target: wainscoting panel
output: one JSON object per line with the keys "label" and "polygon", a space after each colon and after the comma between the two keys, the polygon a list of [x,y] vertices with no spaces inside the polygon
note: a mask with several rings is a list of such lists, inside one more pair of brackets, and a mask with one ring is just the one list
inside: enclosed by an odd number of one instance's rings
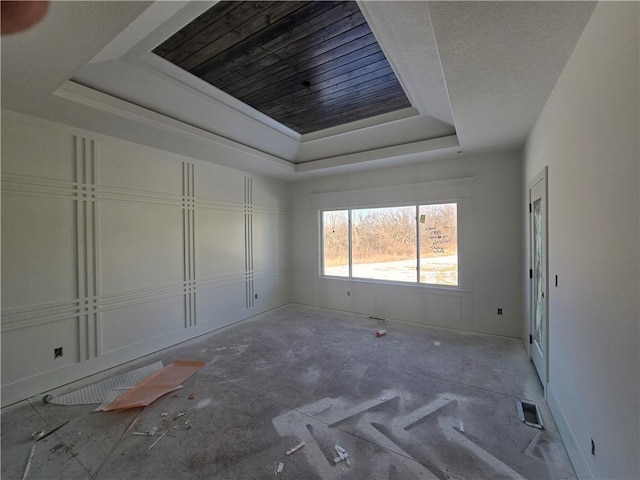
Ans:
{"label": "wainscoting panel", "polygon": [[102,285],[102,293],[107,294],[137,288],[153,287],[165,284],[184,280],[183,237],[183,213],[180,206],[158,205],[134,202],[118,202],[104,201],[100,206],[101,255]]}
{"label": "wainscoting panel", "polygon": [[195,212],[196,222],[195,242],[196,252],[196,277],[203,280],[224,276],[243,275],[245,270],[244,214],[242,208],[242,204],[233,209],[206,207],[198,207]]}
{"label": "wainscoting panel", "polygon": [[76,219],[76,200],[69,194],[68,198],[49,196],[45,193],[34,194],[33,189],[26,187],[24,196],[13,190],[14,184],[7,188],[11,179],[9,174],[3,175],[2,224],[2,310],[37,304],[77,299],[77,277],[76,258],[77,242]]}
{"label": "wainscoting panel", "polygon": [[3,177],[6,172],[21,176],[71,182],[75,181],[76,165],[75,161],[76,139],[75,135],[65,132],[47,130],[26,124],[7,121],[2,121],[2,165]]}
{"label": "wainscoting panel", "polygon": [[[20,380],[41,374],[46,374],[52,371],[80,362],[80,332],[78,316],[56,320],[41,324],[19,329],[2,331],[2,382],[9,385]],[[63,356],[54,360],[54,348],[62,348]]]}
{"label": "wainscoting panel", "polygon": [[[288,283],[286,184],[227,168],[54,123],[3,111],[2,140],[2,400],[3,406],[241,320],[290,301]],[[61,347],[62,356],[54,354]]]}
{"label": "wainscoting panel", "polygon": [[198,282],[196,298],[196,315],[198,327],[202,328],[208,331],[228,325],[242,319],[246,313],[245,282],[244,275],[242,277],[212,278]]}
{"label": "wainscoting panel", "polygon": [[288,245],[288,234],[286,220],[287,220],[286,213],[273,210],[261,209],[255,208],[253,216],[253,224],[254,232],[253,237],[254,259],[254,271],[269,273],[276,270],[283,265],[287,265]]}
{"label": "wainscoting panel", "polygon": [[127,147],[105,142],[101,142],[99,146],[99,154],[100,160],[99,177],[100,185],[104,187],[116,187],[122,192],[138,193],[145,192],[163,193],[179,197],[183,192],[182,173],[182,163],[169,158],[164,158],[143,148]]}
{"label": "wainscoting panel", "polygon": [[198,202],[222,206],[228,204],[233,206],[242,205],[244,202],[244,180],[246,175],[242,172],[217,165],[200,163],[199,164],[194,186],[195,192]]}
{"label": "wainscoting panel", "polygon": [[183,292],[178,292],[169,297],[151,298],[144,302],[140,301],[115,308],[103,308],[102,315],[102,324],[101,345],[103,354],[110,353],[132,345],[139,344],[154,338],[163,336],[185,328],[184,321],[185,299]]}

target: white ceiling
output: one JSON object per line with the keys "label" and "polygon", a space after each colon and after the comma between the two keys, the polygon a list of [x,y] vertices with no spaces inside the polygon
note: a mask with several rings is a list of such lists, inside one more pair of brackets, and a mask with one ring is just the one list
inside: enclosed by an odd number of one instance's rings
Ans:
{"label": "white ceiling", "polygon": [[[45,21],[28,32],[2,38],[2,107],[197,158],[287,180],[453,157],[463,150],[464,155],[522,147],[595,6],[594,2],[482,2],[362,1],[358,3],[412,103],[414,108],[302,136],[150,53],[153,48],[216,2],[86,2],[54,2]],[[224,152],[211,159],[212,143]]]}

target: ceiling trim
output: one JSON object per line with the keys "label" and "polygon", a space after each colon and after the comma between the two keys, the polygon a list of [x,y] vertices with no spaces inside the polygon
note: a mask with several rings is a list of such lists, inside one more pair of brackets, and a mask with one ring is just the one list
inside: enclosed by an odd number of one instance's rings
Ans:
{"label": "ceiling trim", "polygon": [[319,159],[296,165],[295,168],[296,173],[302,173],[315,171],[323,169],[339,168],[384,160],[386,162],[394,161],[403,159],[406,160],[417,155],[424,155],[436,151],[442,152],[446,150],[452,150],[460,147],[457,135],[453,134],[448,136],[376,149],[350,154]]}
{"label": "ceiling trim", "polygon": [[418,155],[424,156],[434,152],[447,153],[460,146],[456,135],[452,135],[388,147],[368,150],[350,154],[315,159],[301,164],[297,164],[254,148],[226,138],[165,115],[69,80],[53,93],[58,97],[150,126],[171,133],[198,139],[243,153],[261,162],[266,162],[281,172],[296,177],[300,174],[318,172],[334,173],[335,170],[360,168],[375,163],[392,163],[399,160],[409,160]]}
{"label": "ceiling trim", "polygon": [[412,105],[423,115],[428,115],[453,126],[455,125],[451,103],[435,36],[434,28],[426,1],[370,1],[356,0],[377,41],[388,60]]}
{"label": "ceiling trim", "polygon": [[364,129],[368,127],[377,126],[399,120],[412,117],[419,115],[419,112],[414,107],[408,107],[403,109],[359,120],[313,132],[302,135],[300,139],[300,143],[308,142],[356,130]]}
{"label": "ceiling trim", "polygon": [[67,81],[54,92],[56,96],[132,120],[172,133],[177,133],[188,136],[194,136],[219,146],[232,149],[267,162],[274,167],[289,172],[294,172],[294,164],[281,158],[242,144],[191,125],[163,114],[158,113],[145,108],[85,86],[72,81]]}

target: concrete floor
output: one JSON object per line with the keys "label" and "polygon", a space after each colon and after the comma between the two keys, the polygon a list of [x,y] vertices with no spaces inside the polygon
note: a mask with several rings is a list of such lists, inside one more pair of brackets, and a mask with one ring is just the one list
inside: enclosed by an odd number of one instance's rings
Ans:
{"label": "concrete floor", "polygon": [[[31,432],[51,429],[69,419],[70,423],[37,444],[28,479],[272,479],[279,461],[285,463],[279,479],[446,479],[497,478],[559,479],[576,478],[532,367],[518,339],[457,332],[369,319],[362,316],[290,304],[245,323],[191,341],[108,372],[109,376],[160,360],[167,364],[175,359],[206,361],[206,366],[184,383],[184,389],[161,398],[147,408],[118,413],[93,413],[94,406],[63,406],[42,403],[41,395],[2,410],[2,479],[21,479],[32,444]],[[543,431],[527,426],[518,419],[515,400],[521,398],[537,402],[546,425]],[[334,462],[336,441],[348,452],[351,466]],[[104,378],[104,374],[58,389],[58,395]],[[284,453],[303,440],[307,445],[288,457]],[[160,431],[154,436],[132,435],[155,427]],[[385,327],[389,334],[376,339],[374,331]],[[137,416],[138,420],[131,432],[124,433]]]}

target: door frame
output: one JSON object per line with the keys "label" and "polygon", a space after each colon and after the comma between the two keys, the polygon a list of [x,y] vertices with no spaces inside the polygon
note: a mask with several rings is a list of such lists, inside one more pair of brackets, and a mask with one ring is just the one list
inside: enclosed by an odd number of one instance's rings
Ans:
{"label": "door frame", "polygon": [[[534,187],[543,181],[543,221],[542,225],[543,233],[543,252],[544,278],[545,292],[543,305],[544,315],[544,337],[543,341],[544,377],[543,386],[545,400],[547,397],[547,386],[549,382],[549,364],[550,360],[549,347],[549,274],[548,209],[548,166],[545,166],[541,172],[536,175],[528,185],[528,192],[529,214],[528,222],[529,236],[529,265],[530,271],[533,272],[534,263],[533,258],[533,235],[532,192]],[[533,363],[533,345],[532,341],[534,325],[534,306],[535,300],[534,289],[533,274],[531,273],[529,285],[529,307],[528,318],[529,348],[529,358]]]}

